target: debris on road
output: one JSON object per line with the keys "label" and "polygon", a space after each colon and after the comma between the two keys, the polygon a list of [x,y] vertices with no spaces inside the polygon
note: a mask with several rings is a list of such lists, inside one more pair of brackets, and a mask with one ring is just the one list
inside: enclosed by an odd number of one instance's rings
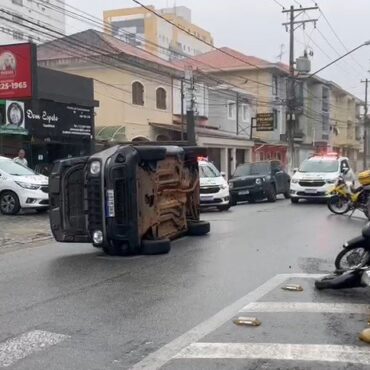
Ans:
{"label": "debris on road", "polygon": [[240,316],[233,320],[234,324],[242,326],[260,326],[262,322],[256,318],[254,317],[248,317]]}
{"label": "debris on road", "polygon": [[297,284],[289,284],[282,287],[283,290],[292,291],[303,291],[303,287]]}
{"label": "debris on road", "polygon": [[368,328],[364,329],[361,333],[360,332],[359,339],[366,343],[369,343],[370,345],[370,328]]}

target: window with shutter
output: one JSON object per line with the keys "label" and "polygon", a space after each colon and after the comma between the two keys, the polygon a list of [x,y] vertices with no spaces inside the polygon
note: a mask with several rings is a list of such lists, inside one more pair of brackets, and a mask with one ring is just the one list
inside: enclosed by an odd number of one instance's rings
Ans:
{"label": "window with shutter", "polygon": [[157,109],[167,110],[166,97],[166,91],[165,89],[160,87],[160,88],[157,89],[156,94],[156,103]]}

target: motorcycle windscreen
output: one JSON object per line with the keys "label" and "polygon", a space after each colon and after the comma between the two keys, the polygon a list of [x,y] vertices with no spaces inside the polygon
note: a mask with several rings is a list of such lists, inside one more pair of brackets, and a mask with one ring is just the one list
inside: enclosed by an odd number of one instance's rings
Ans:
{"label": "motorcycle windscreen", "polygon": [[52,232],[55,239],[60,242],[91,242],[87,229],[85,197],[85,166],[89,157],[81,157],[57,161],[54,165],[49,180],[50,222]]}

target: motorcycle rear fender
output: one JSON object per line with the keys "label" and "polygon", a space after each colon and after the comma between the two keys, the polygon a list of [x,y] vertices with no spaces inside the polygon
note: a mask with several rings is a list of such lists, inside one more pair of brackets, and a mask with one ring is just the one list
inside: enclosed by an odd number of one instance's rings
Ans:
{"label": "motorcycle rear fender", "polygon": [[370,242],[367,240],[361,235],[361,236],[356,237],[346,242],[343,246],[343,248],[361,247],[365,247],[369,246]]}

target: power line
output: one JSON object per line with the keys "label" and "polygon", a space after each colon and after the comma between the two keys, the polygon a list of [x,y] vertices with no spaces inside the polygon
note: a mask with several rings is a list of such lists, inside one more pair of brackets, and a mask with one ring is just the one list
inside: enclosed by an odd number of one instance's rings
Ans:
{"label": "power line", "polygon": [[283,9],[285,9],[285,7],[277,0],[273,0],[275,3]]}
{"label": "power line", "polygon": [[[144,5],[140,1],[136,0],[131,0],[153,14],[180,30],[201,42],[210,47],[232,58],[242,62],[244,64],[255,67],[259,70],[261,69],[258,65],[254,64],[236,56],[220,48],[215,47],[213,44],[206,41],[200,38],[188,31],[188,30],[184,29],[168,19],[149,7]],[[271,85],[266,85],[271,87],[273,86]]]}
{"label": "power line", "polygon": [[[320,6],[319,9],[319,10],[335,37],[339,42],[345,50],[347,52],[349,52],[349,50],[337,33],[334,28],[329,21],[329,20],[321,8]],[[366,70],[356,59],[352,54],[351,57],[359,67],[360,68],[362,73]]]}

